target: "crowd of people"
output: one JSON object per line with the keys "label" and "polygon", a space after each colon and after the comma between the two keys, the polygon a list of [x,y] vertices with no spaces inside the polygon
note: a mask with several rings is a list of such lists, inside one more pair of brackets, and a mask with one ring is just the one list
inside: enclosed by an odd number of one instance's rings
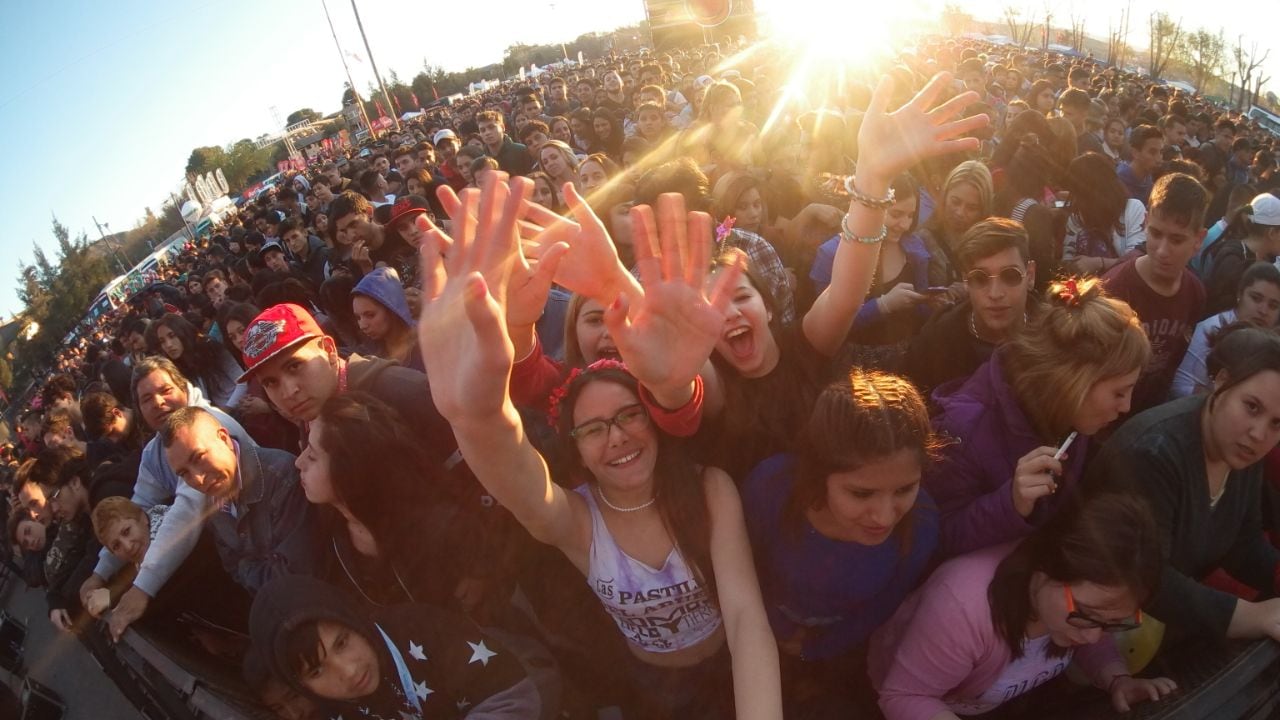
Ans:
{"label": "crowd of people", "polygon": [[1280,478],[1280,205],[1275,138],[1233,110],[1098,62],[964,40],[930,39],[889,65],[875,85],[836,85],[819,101],[786,92],[785,48],[713,46],[608,57],[473,95],[285,179],[173,262],[168,284],[150,288],[61,352],[37,400],[21,414],[10,473],[9,541],[24,579],[47,590],[50,622],[65,632],[122,634],[138,623],[240,670],[252,695],[280,718],[584,718],[615,707],[627,718],[767,718],[1016,716],[1030,701],[1107,699],[1119,712],[1178,691],[1161,661],[1198,642],[1280,637],[1280,559],[1273,494]]}

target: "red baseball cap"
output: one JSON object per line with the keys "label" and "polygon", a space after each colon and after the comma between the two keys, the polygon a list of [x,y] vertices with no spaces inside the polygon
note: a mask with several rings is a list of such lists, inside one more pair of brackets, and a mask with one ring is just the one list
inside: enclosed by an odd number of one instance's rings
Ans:
{"label": "red baseball cap", "polygon": [[308,340],[326,335],[311,314],[303,308],[294,304],[285,303],[273,306],[260,313],[249,325],[245,332],[242,352],[247,368],[236,382],[245,382],[259,366],[281,353]]}
{"label": "red baseball cap", "polygon": [[392,228],[397,222],[405,218],[428,213],[430,209],[426,198],[416,195],[406,195],[397,199],[392,208],[390,217],[385,225]]}

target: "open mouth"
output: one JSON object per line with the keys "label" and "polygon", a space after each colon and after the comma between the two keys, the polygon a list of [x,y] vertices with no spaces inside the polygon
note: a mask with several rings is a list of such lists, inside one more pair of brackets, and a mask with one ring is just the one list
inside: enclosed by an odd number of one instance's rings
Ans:
{"label": "open mouth", "polygon": [[754,355],[755,347],[753,330],[748,326],[742,326],[731,330],[725,333],[724,338],[733,359],[742,360],[750,359]]}

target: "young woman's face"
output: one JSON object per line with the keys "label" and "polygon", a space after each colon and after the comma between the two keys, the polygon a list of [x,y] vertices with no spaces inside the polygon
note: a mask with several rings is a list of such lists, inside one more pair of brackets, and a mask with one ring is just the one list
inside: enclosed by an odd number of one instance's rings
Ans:
{"label": "young woman's face", "polygon": [[653,110],[645,110],[639,114],[638,121],[638,128],[641,135],[647,138],[655,138],[660,135],[665,124],[663,116],[661,112]]}
{"label": "young woman's face", "polygon": [[588,193],[605,184],[608,180],[604,167],[598,162],[593,161],[583,162],[580,167],[579,172],[579,177],[584,189]]}
{"label": "young woman's face", "polygon": [[944,218],[946,231],[952,240],[956,240],[974,224],[982,219],[982,206],[980,193],[976,187],[966,182],[956,183],[946,194],[944,201]]}
{"label": "young woman's face", "polygon": [[871,546],[878,545],[889,538],[893,530],[912,507],[918,494],[921,472],[919,452],[903,449],[851,471],[834,473],[827,477],[826,510],[830,520],[841,533],[838,539]]}
{"label": "young woman's face", "polygon": [[[585,468],[595,477],[606,493],[636,490],[651,482],[658,451],[658,437],[654,428],[645,417],[631,423],[614,423],[602,432],[578,436],[574,441]],[[595,381],[585,386],[578,395],[573,411],[573,427],[581,428],[590,421],[617,419],[619,415],[642,406],[638,397],[626,388],[613,382]]]}
{"label": "young woman's face", "polygon": [[390,334],[392,321],[391,314],[383,305],[363,295],[355,295],[352,300],[353,310],[360,330],[366,337],[375,342],[380,342]]}
{"label": "young woman's face", "polygon": [[316,213],[313,217],[314,227],[318,234],[323,235],[326,233],[329,225],[329,219],[326,213]]}
{"label": "young woman's face", "polygon": [[570,119],[572,134],[582,136],[587,129],[587,125],[581,120],[575,117]]}
{"label": "young woman's face", "polygon": [[887,210],[885,218],[886,241],[898,243],[911,227],[915,220],[917,209],[917,197],[909,196],[899,200]]}
{"label": "young woman's face", "polygon": [[1041,114],[1046,114],[1052,111],[1056,103],[1052,89],[1045,89],[1038,94],[1035,99],[1036,104],[1036,108]]}
{"label": "young woman's face", "polygon": [[295,463],[300,475],[300,482],[308,502],[318,505],[334,505],[338,498],[333,486],[330,475],[330,457],[321,442],[323,422],[318,419],[310,424],[308,436],[308,446],[297,458]]}
{"label": "young woman's face", "polygon": [[620,359],[617,348],[610,336],[603,319],[604,310],[602,305],[594,300],[587,300],[582,303],[575,324],[579,351],[587,365],[603,358]]}
{"label": "young woman's face", "polygon": [[302,670],[299,680],[309,691],[322,698],[338,701],[349,701],[368,696],[376,691],[381,681],[381,673],[376,652],[368,640],[345,625],[329,621],[321,621],[316,625],[319,638],[319,662],[316,666]]}
{"label": "young woman's face", "polygon": [[411,175],[407,178],[406,183],[408,194],[413,195],[425,196],[425,188],[416,176]]}
{"label": "young woman's face", "polygon": [[[769,326],[772,316],[759,292],[745,274],[740,276],[732,292],[721,339],[717,342],[716,351],[744,377],[751,378],[763,377],[775,368],[779,360],[780,352]],[[708,280],[708,284],[714,282],[715,272]]]}
{"label": "young woman's face", "polygon": [[611,138],[611,125],[605,118],[594,118],[592,124],[596,135],[602,142]]}
{"label": "young woman's face", "polygon": [[751,232],[757,232],[764,220],[764,203],[759,188],[751,187],[741,194],[735,207],[735,226]]}
{"label": "young woman's face", "polygon": [[[1032,575],[1031,583],[1033,612],[1048,633],[1053,644],[1065,648],[1089,645],[1099,641],[1105,631],[1098,627],[1082,627],[1090,624],[1089,620],[1067,619],[1071,612],[1068,606],[1066,585],[1050,580],[1043,573],[1037,572]],[[1075,612],[1096,622],[1120,624],[1134,621],[1140,608],[1128,588],[1103,586],[1088,582],[1072,582],[1069,586]]]}
{"label": "young woman's face", "polygon": [[102,539],[103,545],[114,556],[125,563],[140,564],[149,548],[150,538],[149,522],[145,524],[137,518],[130,517],[111,523],[107,528]]}
{"label": "young woman's face", "polygon": [[555,208],[556,205],[554,192],[549,181],[539,178],[534,181],[531,199],[535,202],[547,208]]}
{"label": "young woman's face", "polygon": [[554,122],[551,129],[553,138],[572,146],[573,135],[572,134],[572,127],[568,121],[561,120]]}
{"label": "young woman's face", "polygon": [[468,155],[463,155],[458,158],[457,168],[461,177],[469,183],[473,180],[473,175],[471,165],[473,159]]}
{"label": "young woman's face", "polygon": [[1094,383],[1072,417],[1072,428],[1085,435],[1094,435],[1129,411],[1132,393],[1142,368],[1138,368],[1126,374],[1102,379]]}
{"label": "young woman's face", "polygon": [[1280,287],[1265,281],[1257,281],[1245,288],[1241,294],[1236,309],[1238,319],[1252,324],[1260,328],[1274,328],[1280,319]]}
{"label": "young woman's face", "polygon": [[563,178],[568,172],[568,168],[562,153],[558,148],[552,147],[544,147],[540,153],[540,162],[543,169],[547,174],[553,178]]}
{"label": "young woman's face", "polygon": [[1105,133],[1105,140],[1108,146],[1114,150],[1118,150],[1123,147],[1124,139],[1124,127],[1121,123],[1113,122],[1107,125]]}
{"label": "young woman's face", "polygon": [[156,335],[161,352],[171,360],[176,361],[183,355],[183,347],[181,342],[175,333],[167,325],[162,325],[158,327]]}
{"label": "young woman's face", "polygon": [[[1207,418],[1210,447],[1205,449],[1237,471],[1260,461],[1280,440],[1280,372],[1263,370],[1223,392],[1212,396]],[[1225,371],[1215,381],[1216,387],[1226,380]]]}

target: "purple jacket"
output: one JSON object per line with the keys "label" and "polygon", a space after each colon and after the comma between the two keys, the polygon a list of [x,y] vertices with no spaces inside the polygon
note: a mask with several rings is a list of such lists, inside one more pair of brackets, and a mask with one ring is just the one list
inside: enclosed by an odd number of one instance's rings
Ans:
{"label": "purple jacket", "polygon": [[934,430],[954,441],[944,449],[942,460],[927,467],[923,484],[939,506],[941,517],[939,551],[946,558],[1024,537],[1054,514],[1076,487],[1082,475],[1089,438],[1079,435],[1069,450],[1057,493],[1039,499],[1030,517],[1023,519],[1013,507],[1012,484],[1017,461],[1029,452],[1049,443],[1037,436],[1006,379],[1002,365],[1002,352],[998,351],[969,378],[952,381],[937,388],[932,396],[939,411],[933,419]]}

